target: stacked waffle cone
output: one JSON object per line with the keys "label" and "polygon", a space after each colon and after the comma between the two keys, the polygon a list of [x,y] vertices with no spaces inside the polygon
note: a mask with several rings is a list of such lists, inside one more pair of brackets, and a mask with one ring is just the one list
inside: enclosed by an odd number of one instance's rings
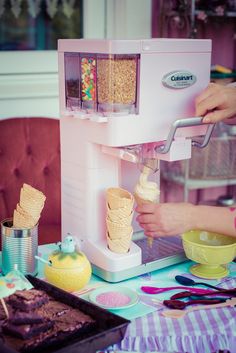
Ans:
{"label": "stacked waffle cone", "polygon": [[23,184],[20,193],[20,200],[16,207],[14,211],[13,218],[13,227],[18,228],[32,228],[38,223],[46,198],[44,194],[40,191],[27,184]]}
{"label": "stacked waffle cone", "polygon": [[127,253],[129,250],[133,232],[132,224],[134,199],[132,194],[125,190],[121,188],[109,188],[106,192],[107,214],[106,222],[107,228],[107,240],[109,249],[114,252],[119,253]]}

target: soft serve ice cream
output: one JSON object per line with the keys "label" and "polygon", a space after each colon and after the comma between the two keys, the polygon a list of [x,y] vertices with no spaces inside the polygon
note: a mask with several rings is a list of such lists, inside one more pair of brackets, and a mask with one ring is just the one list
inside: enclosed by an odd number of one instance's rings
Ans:
{"label": "soft serve ice cream", "polygon": [[145,166],[139,178],[139,182],[136,184],[134,192],[135,199],[138,205],[145,203],[157,202],[158,197],[160,193],[157,183],[149,181],[148,178],[151,172],[151,169]]}
{"label": "soft serve ice cream", "polygon": [[[148,177],[151,173],[151,169],[145,166],[144,167],[142,173],[140,174],[139,181],[136,185],[135,187],[134,194],[135,200],[138,205],[146,204],[147,203],[156,202],[158,201],[158,197],[160,193],[157,183],[149,181],[148,182]],[[152,248],[153,238],[148,237],[148,246]]]}

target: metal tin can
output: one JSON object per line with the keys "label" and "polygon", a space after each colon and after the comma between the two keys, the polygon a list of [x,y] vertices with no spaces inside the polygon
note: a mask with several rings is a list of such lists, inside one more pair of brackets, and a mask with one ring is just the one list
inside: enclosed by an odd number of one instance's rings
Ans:
{"label": "metal tin can", "polygon": [[35,276],[38,272],[37,263],[35,256],[38,252],[38,224],[31,228],[13,228],[13,220],[10,218],[2,221],[1,224],[2,253],[2,270],[3,274],[6,274],[14,269],[16,264],[18,269],[24,274],[30,274]]}

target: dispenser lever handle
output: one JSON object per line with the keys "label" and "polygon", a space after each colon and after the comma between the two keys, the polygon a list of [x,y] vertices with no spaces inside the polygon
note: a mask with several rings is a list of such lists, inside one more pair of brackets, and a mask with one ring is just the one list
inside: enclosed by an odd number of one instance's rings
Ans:
{"label": "dispenser lever handle", "polygon": [[[195,117],[191,118],[181,119],[175,121],[172,125],[166,141],[166,143],[156,147],[156,152],[163,154],[168,153],[170,149],[172,143],[177,129],[179,128],[195,126],[202,125],[202,118],[200,117]],[[207,131],[205,135],[202,143],[201,143],[197,141],[192,141],[192,146],[194,146],[200,148],[206,147],[209,141],[214,128],[215,124],[203,124],[205,125],[209,125]]]}

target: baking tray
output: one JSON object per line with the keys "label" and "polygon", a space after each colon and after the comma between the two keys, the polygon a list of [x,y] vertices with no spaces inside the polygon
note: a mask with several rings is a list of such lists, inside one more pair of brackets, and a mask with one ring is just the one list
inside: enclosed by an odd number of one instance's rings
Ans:
{"label": "baking tray", "polygon": [[[90,315],[96,321],[96,325],[89,330],[89,332],[79,333],[76,337],[76,334],[71,338],[60,343],[60,347],[53,345],[49,348],[43,348],[43,350],[34,350],[31,352],[46,353],[94,353],[98,350],[102,350],[111,345],[119,343],[123,338],[130,321],[112,313],[106,310],[84,300],[76,296],[58,288],[44,281],[27,274],[27,279],[31,282],[34,288],[42,290],[49,294],[50,296],[59,301],[78,309],[86,314]],[[19,353],[18,352],[0,341],[0,352],[3,353]]]}

